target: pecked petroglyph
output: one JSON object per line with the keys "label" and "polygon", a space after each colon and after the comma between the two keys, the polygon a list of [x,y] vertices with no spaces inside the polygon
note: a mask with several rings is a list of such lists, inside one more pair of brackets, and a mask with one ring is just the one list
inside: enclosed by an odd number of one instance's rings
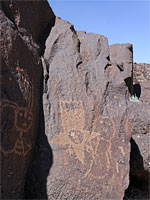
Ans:
{"label": "pecked petroglyph", "polygon": [[[0,150],[6,155],[13,153],[22,156],[26,156],[27,154],[31,149],[31,144],[27,144],[25,141],[24,137],[30,130],[32,126],[33,118],[32,110],[33,104],[33,86],[28,77],[26,73],[21,68],[17,67],[16,69],[16,73],[15,75],[17,80],[19,80],[19,85],[21,92],[23,89],[25,90],[23,94],[26,100],[28,106],[24,107],[18,106],[15,102],[4,99],[1,100],[1,111],[2,115],[6,117],[2,123],[1,125],[2,139]],[[6,146],[7,142],[10,142],[12,145],[9,147]],[[11,119],[9,119],[9,115],[11,115]]]}
{"label": "pecked petroglyph", "polygon": [[20,89],[22,93],[22,94],[28,103],[27,107],[29,108],[29,109],[33,107],[33,85],[30,81],[26,71],[27,70],[20,68],[18,65],[13,73],[12,71],[12,73],[17,81]]}
{"label": "pecked petroglyph", "polygon": [[[115,134],[115,125],[112,119],[107,116],[98,116],[94,123],[92,132],[84,129],[85,118],[83,105],[81,101],[60,101],[60,109],[63,131],[56,135],[51,138],[50,142],[53,146],[53,151],[58,151],[56,158],[54,153],[54,159],[59,159],[59,148],[61,149],[61,155],[64,150],[63,158],[62,167],[68,165],[68,172],[71,172],[69,160],[67,158],[72,155],[72,159],[76,160],[81,167],[82,175],[82,179],[87,177],[92,178],[103,178],[106,172],[108,172],[110,167],[111,151],[111,140]],[[60,147],[58,148],[54,146],[56,145]],[[103,170],[103,174],[101,173]]]}

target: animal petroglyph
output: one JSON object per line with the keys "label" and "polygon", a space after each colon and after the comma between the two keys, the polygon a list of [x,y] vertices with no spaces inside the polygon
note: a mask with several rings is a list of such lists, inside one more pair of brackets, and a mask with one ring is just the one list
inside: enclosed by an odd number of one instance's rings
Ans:
{"label": "animal petroglyph", "polygon": [[22,68],[21,70],[18,66],[16,69],[16,73],[15,75],[20,85],[19,87],[22,92],[23,88],[25,89],[25,93],[23,94],[27,102],[27,106],[23,107],[19,106],[14,102],[4,99],[1,100],[1,113],[3,117],[2,120],[1,127],[1,131],[2,135],[1,138],[2,140],[0,150],[1,150],[3,154],[7,155],[11,153],[13,153],[22,156],[26,156],[27,154],[31,149],[31,144],[28,144],[25,138],[32,126],[33,116],[32,112],[33,100],[33,87],[31,83],[28,79],[29,79],[26,73],[25,74]]}
{"label": "animal petroglyph", "polygon": [[[81,101],[68,101],[70,102],[61,101],[60,104],[61,119],[62,123],[63,131],[57,135],[53,136],[50,142],[53,146],[55,152],[55,145],[58,145],[61,149],[65,151],[63,156],[66,161],[62,163],[63,166],[68,164],[68,173],[70,169],[69,165],[71,165],[67,159],[70,155],[75,160],[80,163],[81,167],[81,171],[83,172],[82,177],[83,178],[87,177],[102,178],[104,177],[105,173],[109,171],[110,164],[111,150],[110,151],[111,145],[111,139],[115,133],[115,125],[112,119],[107,116],[98,116],[96,120],[93,125],[93,132],[84,129],[84,123],[85,118],[83,105]],[[56,148],[56,151],[58,151],[59,148]],[[60,152],[56,152],[57,155]],[[54,158],[55,160],[55,153]]]}

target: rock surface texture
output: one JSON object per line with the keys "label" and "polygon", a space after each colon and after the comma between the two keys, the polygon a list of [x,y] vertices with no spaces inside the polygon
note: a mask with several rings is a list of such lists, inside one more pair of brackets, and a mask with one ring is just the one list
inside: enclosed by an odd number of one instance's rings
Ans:
{"label": "rock surface texture", "polygon": [[150,104],[150,64],[139,63],[138,65],[138,63],[134,63],[133,68],[134,80],[133,78],[134,87],[134,91],[136,95],[136,96],[140,98],[140,102],[147,104],[147,105]]}
{"label": "rock surface texture", "polygon": [[149,199],[150,197],[149,191],[150,171],[150,64],[145,64],[139,63],[141,64],[134,63],[133,74],[133,93],[139,98],[139,102],[138,103],[134,102],[131,102],[131,108],[133,111],[134,115],[133,126],[131,143],[131,147],[130,170],[131,181],[130,185],[137,189],[134,196],[134,189],[129,187],[128,196],[129,194],[130,199]]}
{"label": "rock surface texture", "polygon": [[[46,0],[40,1],[8,1],[1,1],[0,19],[1,29],[0,45],[1,61],[1,111],[2,115],[1,124],[1,167],[2,199],[24,199],[74,200],[102,200],[109,199],[122,200],[127,187],[129,192],[125,194],[125,199],[140,199],[148,198],[148,187],[150,168],[149,142],[150,132],[150,65],[133,63],[133,48],[131,44],[117,44],[109,46],[107,38],[103,36],[75,30],[72,24],[57,17],[53,13]],[[129,102],[130,94],[140,98],[140,102]],[[134,197],[128,193],[134,191],[139,195]],[[131,182],[129,189],[129,170]],[[130,141],[131,143],[131,156],[130,153]]]}
{"label": "rock surface texture", "polygon": [[[54,26],[46,41],[46,47],[43,60],[44,72],[44,90],[43,101],[45,121],[45,129],[47,137],[53,153],[53,163],[47,179],[47,189],[48,199],[76,199],[80,200],[110,199],[114,199],[119,200],[123,199],[125,189],[128,187],[129,181],[130,133],[131,135],[131,115],[129,115],[129,102],[128,89],[118,67],[114,64],[110,64],[109,48],[107,39],[103,36],[92,34],[87,34],[84,32],[76,32],[71,24],[58,18],[57,18]],[[129,55],[132,57],[132,51]]]}
{"label": "rock surface texture", "polygon": [[[50,21],[54,16],[46,1],[33,2],[25,1],[1,1],[0,20],[1,30],[0,43],[1,65],[1,116],[2,114],[1,123],[1,145],[0,149],[1,153],[1,182],[2,186],[1,195],[1,199],[23,199],[25,182],[27,171],[36,137],[38,129],[39,119],[40,88],[40,83],[42,76],[42,63],[39,54],[39,47],[36,42]],[[39,21],[40,18],[39,13],[44,13],[43,19]]]}
{"label": "rock surface texture", "polygon": [[125,79],[129,78],[130,76],[131,78],[131,74],[133,69],[133,49],[132,44],[114,44],[109,46],[110,50],[110,59],[112,63],[116,65],[119,69],[122,77]]}

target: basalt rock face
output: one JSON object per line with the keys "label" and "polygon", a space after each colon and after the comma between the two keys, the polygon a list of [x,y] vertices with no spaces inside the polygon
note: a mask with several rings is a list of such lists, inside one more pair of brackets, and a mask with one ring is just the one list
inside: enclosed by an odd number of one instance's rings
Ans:
{"label": "basalt rock face", "polygon": [[[124,80],[129,90],[129,93],[132,94],[133,92],[133,48],[132,44],[114,44],[109,47],[110,49],[110,59],[111,63],[112,63],[117,66],[120,71],[120,74],[121,76]],[[119,77],[118,78],[119,80]]]}
{"label": "basalt rock face", "polygon": [[[2,187],[1,192],[1,199],[23,199],[24,188],[27,171],[38,129],[39,119],[40,86],[40,82],[42,77],[42,63],[38,52],[40,47],[33,41],[39,37],[43,30],[47,25],[49,21],[45,21],[45,24],[41,26],[38,21],[38,13],[34,14],[34,9],[40,10],[44,13],[42,5],[45,5],[45,2],[33,2],[7,1],[3,1],[1,6],[0,15],[1,33],[0,42],[1,64],[1,141],[1,183]],[[51,19],[52,15],[50,8],[48,7],[50,18],[47,20]],[[39,31],[35,30],[34,24],[40,27]],[[24,17],[25,12],[29,12],[30,15],[26,14]],[[28,6],[28,10],[24,8]],[[31,20],[33,16],[34,21]]]}
{"label": "basalt rock face", "polygon": [[[131,109],[132,109],[134,113],[133,128],[132,132],[131,149],[130,170],[131,181],[131,185],[137,189],[138,189],[136,193],[139,194],[134,196],[129,195],[131,199],[145,199],[149,199],[150,195],[149,193],[150,169],[150,148],[149,144],[150,140],[150,89],[150,64],[145,64],[139,63],[141,64],[134,63],[133,74],[133,89],[134,95],[135,95],[139,98],[139,102],[137,103],[131,102]],[[129,188],[129,193],[131,193]],[[141,197],[142,194],[142,198]]]}
{"label": "basalt rock face", "polygon": [[138,65],[138,63],[134,63],[133,68],[134,80],[133,78],[134,84],[134,88],[136,96],[140,98],[140,102],[147,104],[147,105],[150,104],[150,97],[149,99],[150,95],[150,64],[139,63]]}
{"label": "basalt rock face", "polygon": [[110,45],[110,58],[111,62],[117,66],[119,68],[121,76],[124,78],[122,79],[126,79],[130,77],[131,77],[132,72],[133,68],[133,49],[132,44],[113,44],[115,45]]}
{"label": "basalt rock face", "polygon": [[87,200],[104,199],[114,199],[119,200],[123,199],[125,189],[128,187],[129,179],[130,136],[131,132],[131,115],[129,115],[129,102],[128,89],[124,81],[124,77],[120,75],[120,70],[114,63],[110,64],[110,53],[107,39],[103,36],[92,34],[87,34],[84,32],[76,32],[71,24],[58,18],[57,18],[54,26],[46,41],[46,47],[43,60],[44,74],[44,87],[43,102],[45,122],[45,129],[48,141],[52,149],[53,157],[53,163],[47,178],[47,191],[48,199],[83,199]]}
{"label": "basalt rock face", "polygon": [[12,21],[15,27],[18,31],[23,37],[27,36],[28,41],[30,36],[31,37],[32,37],[34,41],[38,42],[42,33],[43,33],[48,26],[49,25],[53,22],[54,18],[54,15],[47,1],[48,0],[32,1],[19,1],[15,0],[11,1],[12,0],[8,0],[6,1],[2,1],[1,5],[4,12],[8,19]]}
{"label": "basalt rock face", "polygon": [[[136,141],[143,159],[143,170],[148,171],[150,174],[150,154],[149,150],[150,132],[150,84],[150,64],[145,64],[139,63],[141,64],[134,63],[134,85],[133,83],[134,89],[134,94],[138,97],[139,97],[140,102],[131,106],[135,107],[134,108],[135,117],[134,120],[134,125],[132,133],[134,140]],[[138,86],[138,87],[135,86],[139,85]],[[138,106],[138,110],[137,108]]]}
{"label": "basalt rock face", "polygon": [[[1,84],[2,91],[1,98],[2,125],[1,127],[2,137],[1,141],[2,169],[2,199],[23,199],[25,187],[25,199],[64,199],[93,200],[114,199],[119,200],[123,199],[125,189],[129,186],[129,177],[130,139],[132,125],[132,116],[129,110],[129,105],[128,78],[131,79],[132,63],[132,45],[128,44],[124,45],[117,45],[109,47],[107,39],[103,36],[75,31],[73,25],[67,22],[55,17],[52,11],[48,5],[47,1],[3,1],[0,19],[2,29],[0,42],[1,46],[2,75]],[[34,153],[31,152],[35,143]],[[44,74],[42,76],[42,66]],[[43,96],[43,100],[39,99]]]}

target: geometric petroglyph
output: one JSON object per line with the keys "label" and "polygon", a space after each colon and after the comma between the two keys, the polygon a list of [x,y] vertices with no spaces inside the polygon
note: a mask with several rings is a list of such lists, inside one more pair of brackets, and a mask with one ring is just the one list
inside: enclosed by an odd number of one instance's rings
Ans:
{"label": "geometric petroglyph", "polygon": [[[51,138],[50,143],[51,144],[55,153],[59,154],[59,146],[61,150],[60,153],[64,150],[62,168],[67,165],[64,160],[66,156],[66,161],[70,155],[75,160],[80,163],[82,174],[82,179],[86,178],[86,177],[90,178],[99,179],[104,178],[105,174],[109,171],[110,166],[111,152],[111,140],[115,133],[115,125],[113,121],[107,116],[98,116],[93,125],[93,132],[84,129],[85,120],[84,111],[83,105],[81,101],[61,101],[60,104],[61,119],[62,123],[63,131],[56,135]],[[68,172],[70,171],[69,166],[72,163],[68,161]],[[80,179],[78,184],[82,183]],[[57,160],[57,155],[56,158]]]}
{"label": "geometric petroglyph", "polygon": [[24,135],[25,137],[26,135],[32,126],[33,118],[32,110],[33,104],[33,85],[29,80],[27,73],[24,72],[26,71],[17,66],[15,70],[15,72],[11,72],[19,85],[20,90],[26,101],[27,105],[26,107],[22,107],[17,105],[15,102],[4,99],[1,100],[1,113],[3,117],[1,126],[2,140],[0,150],[6,155],[12,153],[19,155],[26,156],[27,154],[31,149],[31,144],[27,144],[27,140],[26,142]]}
{"label": "geometric petroglyph", "polygon": [[[33,115],[32,117],[32,112],[27,108],[20,107],[13,102],[3,99],[1,101],[1,113],[4,118],[5,118],[3,123],[3,120],[1,126],[2,139],[1,146],[1,150],[4,154],[8,155],[7,154],[13,153],[24,156],[30,151],[31,147],[31,145],[24,142],[23,134],[26,134],[32,126],[32,121]],[[6,115],[7,111],[11,110],[11,122],[12,124],[9,131],[8,129],[8,125],[6,122],[10,114],[9,112],[7,116]],[[7,142],[13,143],[13,137],[15,138],[14,145],[9,149],[7,148],[6,143]]]}
{"label": "geometric petroglyph", "polygon": [[31,149],[31,145],[25,143],[23,139],[22,138],[18,138],[15,144],[14,151],[15,154],[26,156],[27,154]]}

